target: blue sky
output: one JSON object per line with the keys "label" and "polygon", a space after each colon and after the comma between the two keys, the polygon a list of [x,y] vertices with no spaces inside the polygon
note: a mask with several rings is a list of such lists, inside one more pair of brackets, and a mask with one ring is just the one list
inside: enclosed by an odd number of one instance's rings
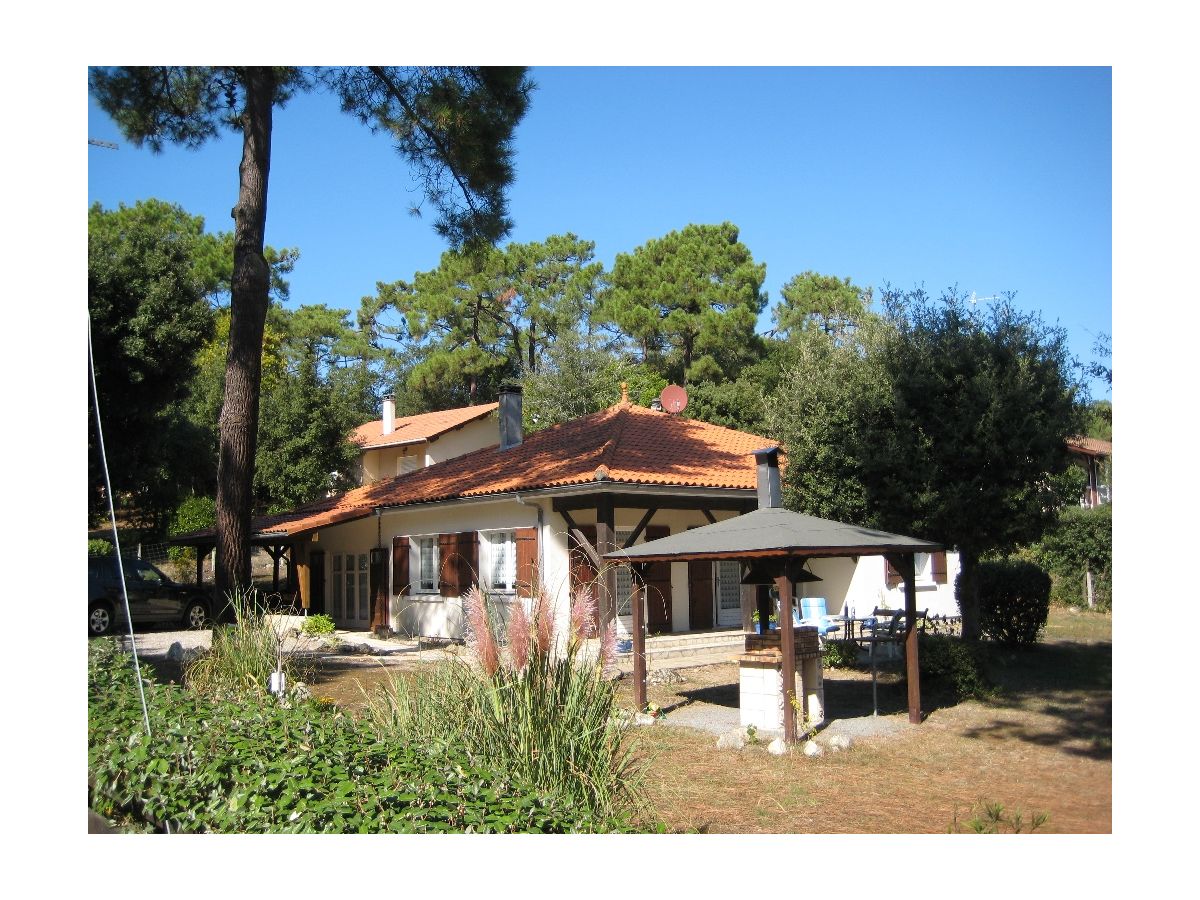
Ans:
{"label": "blue sky", "polygon": [[[534,68],[537,90],[515,140],[518,179],[510,192],[515,241],[531,241],[568,230],[596,243],[596,257],[610,267],[616,254],[691,223],[734,222],[757,261],[766,263],[770,304],[789,277],[807,269],[851,278],[859,285],[925,286],[932,294],[951,284],[984,297],[1013,289],[1018,304],[1068,328],[1074,353],[1089,360],[1095,334],[1112,332],[1112,94],[1110,69]],[[321,303],[351,309],[381,281],[396,280],[435,267],[444,248],[427,220],[406,213],[421,195],[387,141],[338,111],[333,97],[318,94],[299,97],[276,115],[268,212],[268,243],[299,248],[302,255],[292,278],[292,303]],[[204,216],[209,230],[229,230],[241,143],[231,132],[197,152],[170,147],[157,156],[126,143],[105,115],[89,103],[88,136],[118,142],[120,150],[88,148],[88,200],[110,207],[156,196]],[[1094,397],[1109,398],[1107,387],[1093,383]]]}

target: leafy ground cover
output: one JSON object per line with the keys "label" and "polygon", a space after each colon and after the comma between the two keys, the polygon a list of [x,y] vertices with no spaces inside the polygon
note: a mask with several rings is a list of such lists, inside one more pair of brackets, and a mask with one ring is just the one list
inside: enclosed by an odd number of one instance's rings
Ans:
{"label": "leafy ground cover", "polygon": [[321,701],[281,704],[260,694],[207,699],[176,685],[161,685],[144,672],[151,734],[147,736],[129,659],[108,640],[89,643],[89,805],[103,816],[141,830],[232,833],[291,832],[559,832],[620,830],[624,823],[599,817],[562,797],[547,794],[468,759],[457,747],[390,740],[364,720],[352,718]]}

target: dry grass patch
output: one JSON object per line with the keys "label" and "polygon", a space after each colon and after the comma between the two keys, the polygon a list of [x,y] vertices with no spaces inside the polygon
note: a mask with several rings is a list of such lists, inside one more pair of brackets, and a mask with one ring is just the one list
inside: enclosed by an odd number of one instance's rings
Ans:
{"label": "dry grass patch", "polygon": [[[1008,809],[1049,813],[1049,821],[1039,833],[1111,833],[1111,616],[1056,610],[1051,613],[1050,642],[1026,650],[996,654],[988,672],[1000,689],[993,701],[956,703],[927,684],[923,700],[928,718],[919,726],[907,725],[904,684],[894,670],[881,676],[880,705],[898,724],[897,734],[860,741],[849,751],[812,759],[796,754],[782,759],[768,755],[763,742],[738,752],[717,750],[715,734],[661,724],[638,732],[650,761],[647,785],[652,805],[670,830],[733,833],[942,833],[980,801],[998,801]],[[650,686],[650,699],[667,710],[696,702],[736,703],[737,665],[729,664],[682,670],[686,683]],[[870,673],[826,671],[826,704],[831,718],[870,713]],[[630,703],[627,683],[620,698]]]}

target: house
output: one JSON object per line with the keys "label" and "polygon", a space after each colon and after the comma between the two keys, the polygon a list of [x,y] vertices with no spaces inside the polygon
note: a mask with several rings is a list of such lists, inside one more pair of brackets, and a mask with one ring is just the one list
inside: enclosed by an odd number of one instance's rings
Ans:
{"label": "house", "polygon": [[1084,467],[1087,473],[1087,483],[1080,499],[1080,507],[1091,508],[1111,503],[1111,487],[1103,481],[1112,453],[1112,442],[1080,436],[1068,439],[1067,444],[1068,451],[1077,463]]}
{"label": "house", "polygon": [[[596,583],[602,621],[616,619],[619,634],[631,629],[630,578],[627,568],[615,567],[597,573],[588,549],[601,554],[751,511],[757,507],[755,451],[771,444],[770,439],[635,405],[626,396],[606,410],[524,436],[521,429],[521,392],[516,388],[503,391],[499,403],[395,420],[387,432],[388,416],[363,428],[363,486],[284,514],[254,519],[254,542],[289,549],[305,608],[331,615],[340,626],[454,639],[463,636],[462,592],[479,581],[500,609],[542,586],[554,598],[556,614],[565,626],[571,588]],[[755,588],[743,586],[737,562],[652,563],[648,571],[647,621],[650,633],[750,628]],[[809,596],[826,596],[831,615],[850,604],[861,614],[878,605],[903,606],[902,588],[890,586],[883,556],[811,561],[810,568],[824,580],[807,586]],[[958,566],[952,555],[926,554],[918,560],[918,590],[926,591],[930,611],[954,614],[953,581]],[[473,443],[481,446],[452,456],[446,449]]]}
{"label": "house", "polygon": [[350,437],[362,449],[358,480],[360,485],[403,474],[497,443],[497,418],[498,402],[396,418],[394,398],[384,397],[382,419],[360,425]]}

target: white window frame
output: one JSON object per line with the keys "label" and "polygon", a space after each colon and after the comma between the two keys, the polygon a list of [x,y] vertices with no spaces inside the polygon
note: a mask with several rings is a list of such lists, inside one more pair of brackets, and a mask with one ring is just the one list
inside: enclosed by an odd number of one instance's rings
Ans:
{"label": "white window frame", "polygon": [[[485,583],[484,588],[488,593],[516,594],[517,570],[515,528],[480,531],[480,563],[482,579]],[[500,587],[494,584],[494,548],[501,545],[506,546],[506,576]]]}
{"label": "white window frame", "polygon": [[[439,579],[441,562],[440,557],[440,535],[436,534],[410,536],[410,579],[412,583],[412,590],[413,594],[432,595],[440,595]],[[423,579],[422,562],[422,546],[430,546],[432,550],[432,579]],[[425,587],[426,583],[431,582],[431,587]]]}

